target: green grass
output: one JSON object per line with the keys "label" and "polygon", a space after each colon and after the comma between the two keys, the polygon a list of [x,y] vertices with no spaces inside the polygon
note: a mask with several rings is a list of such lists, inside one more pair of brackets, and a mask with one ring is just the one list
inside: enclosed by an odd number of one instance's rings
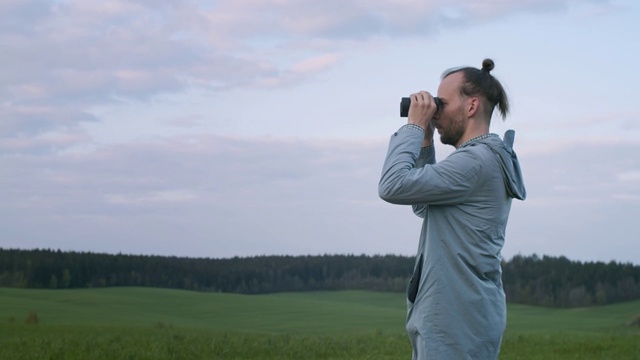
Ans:
{"label": "green grass", "polygon": [[271,334],[243,332],[221,332],[209,330],[179,329],[169,327],[161,328],[100,327],[78,326],[42,326],[28,327],[24,325],[11,328],[12,333],[0,341],[0,358],[5,359],[180,359],[354,359],[362,358],[377,359],[397,359],[399,354],[403,357],[410,357],[410,346],[408,340],[400,334],[364,333],[345,336],[328,335]]}
{"label": "green grass", "polygon": [[569,309],[547,308],[512,304],[508,306],[508,318],[507,333],[540,333],[561,332],[593,334],[610,333],[633,333],[640,334],[640,327],[635,327],[628,326],[636,317],[640,316],[640,301],[630,302],[598,307]]}
{"label": "green grass", "polygon": [[[322,359],[387,359],[410,358],[410,345],[404,332],[405,302],[403,294],[356,291],[289,293],[253,296],[247,295],[193,292],[148,288],[113,288],[70,290],[37,290],[0,288],[0,359]],[[640,359],[640,328],[627,325],[640,313],[640,301],[609,306],[578,309],[553,309],[510,304],[508,311],[508,325],[501,352],[501,359]],[[37,312],[39,321],[36,326],[23,323],[31,310]]]}
{"label": "green grass", "polygon": [[517,359],[528,360],[543,360],[566,359],[584,360],[588,359],[599,360],[640,360],[640,335],[628,333],[614,334],[590,334],[555,332],[551,331],[546,334],[541,333],[523,334],[516,335],[506,332],[500,352],[500,359],[505,360]]}
{"label": "green grass", "polygon": [[85,325],[146,327],[160,322],[180,327],[203,328],[227,331],[245,331],[275,333],[322,334],[329,332],[342,332],[347,333],[376,330],[403,331],[405,312],[403,295],[398,293],[348,292],[291,293],[267,295],[247,295],[192,292],[150,288],[114,288],[67,290],[24,290],[0,288],[0,298],[5,305],[0,308],[0,320],[12,316],[21,322],[30,310],[36,311],[42,324],[63,325]]}

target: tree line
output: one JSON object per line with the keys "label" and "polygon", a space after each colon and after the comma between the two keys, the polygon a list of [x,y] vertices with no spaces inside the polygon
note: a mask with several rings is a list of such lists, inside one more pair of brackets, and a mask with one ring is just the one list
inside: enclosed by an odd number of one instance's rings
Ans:
{"label": "tree line", "polygon": [[[257,294],[296,291],[339,290],[366,290],[400,292],[404,291],[413,268],[415,258],[401,255],[374,255],[261,256],[218,259],[76,252],[45,249],[24,250],[0,248],[0,287],[37,288],[61,289],[116,286],[137,286],[171,288],[199,291]],[[562,257],[518,255],[503,263],[503,280],[508,302],[553,307],[573,307],[601,305],[640,299],[640,267],[629,263],[578,262]]]}

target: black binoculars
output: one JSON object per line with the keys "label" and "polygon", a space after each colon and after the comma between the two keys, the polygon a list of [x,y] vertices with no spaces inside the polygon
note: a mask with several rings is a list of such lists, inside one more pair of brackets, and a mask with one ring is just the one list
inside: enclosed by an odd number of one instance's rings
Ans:
{"label": "black binoculars", "polygon": [[[401,98],[400,109],[400,117],[407,117],[408,115],[409,110],[411,102],[410,98],[406,97]],[[436,106],[436,112],[439,111],[442,107],[442,101],[439,97],[434,97],[434,99]]]}

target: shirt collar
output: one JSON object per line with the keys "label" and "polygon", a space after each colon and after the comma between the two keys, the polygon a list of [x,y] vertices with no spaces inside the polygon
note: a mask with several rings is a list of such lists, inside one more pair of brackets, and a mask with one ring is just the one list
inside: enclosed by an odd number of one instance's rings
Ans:
{"label": "shirt collar", "polygon": [[497,136],[497,134],[489,133],[487,133],[473,138],[469,140],[468,140],[458,147],[458,149],[459,149],[473,142],[478,141],[489,138],[490,137]]}

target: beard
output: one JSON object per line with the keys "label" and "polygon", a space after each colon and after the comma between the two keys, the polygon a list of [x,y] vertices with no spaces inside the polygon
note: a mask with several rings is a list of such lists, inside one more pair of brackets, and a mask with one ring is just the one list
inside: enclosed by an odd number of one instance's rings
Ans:
{"label": "beard", "polygon": [[439,129],[440,139],[443,144],[448,145],[456,146],[464,134],[466,127],[465,121],[463,116],[456,116],[452,118],[450,124],[447,128]]}

